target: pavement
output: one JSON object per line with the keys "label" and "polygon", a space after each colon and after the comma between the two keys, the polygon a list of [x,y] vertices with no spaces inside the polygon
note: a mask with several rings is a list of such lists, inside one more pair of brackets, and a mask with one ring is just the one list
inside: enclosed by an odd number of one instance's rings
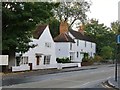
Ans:
{"label": "pavement", "polygon": [[119,76],[117,81],[115,81],[115,78],[110,78],[108,81],[107,79],[108,86],[113,88],[117,90],[120,90],[120,78]]}
{"label": "pavement", "polygon": [[108,83],[108,87],[109,86],[117,90],[120,90],[120,77],[119,72],[120,64],[118,64],[118,68],[117,81],[115,81],[115,77],[113,77],[109,79],[106,81]]}
{"label": "pavement", "polygon": [[[33,71],[19,72],[10,73],[4,74],[6,73],[0,73],[0,77],[1,76],[4,78],[11,78],[15,76],[17,78],[21,76],[25,77],[33,75],[42,75],[49,74],[58,73],[67,72],[76,71],[83,70],[96,69],[100,67],[103,67],[107,65],[91,65],[93,66],[89,66],[75,67],[70,68],[56,69],[49,69],[39,70]],[[120,77],[119,77],[117,82],[113,79],[115,78],[112,78],[108,79],[105,83],[104,81],[104,85],[108,85],[107,86],[115,89],[120,90],[120,86],[119,88],[120,85],[117,84],[120,84],[120,83],[118,83],[120,79]],[[114,67],[114,64],[110,64],[106,66],[113,67]]]}

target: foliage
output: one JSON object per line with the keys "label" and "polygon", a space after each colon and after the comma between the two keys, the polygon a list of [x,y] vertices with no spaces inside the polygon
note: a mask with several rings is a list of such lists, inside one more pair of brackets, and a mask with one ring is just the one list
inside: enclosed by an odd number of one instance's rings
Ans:
{"label": "foliage", "polygon": [[86,32],[85,33],[91,37],[91,39],[92,37],[95,42],[97,47],[96,48],[97,54],[100,55],[101,53],[101,49],[105,46],[109,46],[114,49],[115,49],[116,45],[115,38],[116,40],[115,36],[116,37],[113,31],[109,28],[103,24],[99,24],[98,20],[92,19],[92,20],[84,25],[85,30]]}
{"label": "foliage", "polygon": [[71,62],[69,58],[56,58],[57,63],[70,63]]}
{"label": "foliage", "polygon": [[2,45],[3,47],[1,48],[5,51],[10,51],[11,49],[15,51],[13,52],[26,52],[30,47],[34,47],[32,46],[31,46],[27,43],[31,42],[30,38],[32,37],[32,32],[35,28],[37,24],[45,23],[47,19],[48,19],[54,15],[52,11],[53,7],[54,8],[58,6],[54,3],[42,2],[33,2],[35,3],[29,2],[3,2],[2,5],[2,36],[3,34],[2,41],[3,39]]}
{"label": "foliage", "polygon": [[88,56],[90,55],[88,53],[84,53],[84,58],[83,56],[82,62],[87,62],[92,64],[93,62],[93,58]]}
{"label": "foliage", "polygon": [[104,59],[100,56],[98,55],[95,55],[93,60],[95,61],[93,62],[100,62]]}
{"label": "foliage", "polygon": [[94,62],[94,61],[92,57],[85,58],[85,56],[82,60],[82,61],[81,65],[84,66],[92,65]]}
{"label": "foliage", "polygon": [[72,27],[71,26],[76,20],[80,20],[83,24],[85,21],[87,16],[86,13],[87,12],[89,11],[91,4],[91,3],[84,0],[79,1],[81,2],[73,2],[75,1],[71,2],[64,2],[60,3],[59,7],[54,10],[55,12],[56,17],[60,20],[71,19],[69,20],[70,22],[70,26],[68,27]]}
{"label": "foliage", "polygon": [[113,54],[112,51],[114,50],[109,46],[104,46],[101,50],[101,55],[103,58],[104,59],[111,59]]}
{"label": "foliage", "polygon": [[112,22],[111,25],[112,31],[116,34],[120,34],[120,28],[119,30],[120,26],[120,22],[116,21],[114,22]]}
{"label": "foliage", "polygon": [[87,59],[88,59],[89,55],[88,53],[84,53],[84,58]]}
{"label": "foliage", "polygon": [[49,24],[51,34],[53,38],[57,36],[58,34],[59,36],[59,27],[60,23],[56,18],[52,17],[46,22]]}

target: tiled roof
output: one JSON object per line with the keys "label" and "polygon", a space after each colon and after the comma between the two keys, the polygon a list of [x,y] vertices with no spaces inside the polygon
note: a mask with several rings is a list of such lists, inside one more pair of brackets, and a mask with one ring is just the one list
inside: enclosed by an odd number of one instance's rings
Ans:
{"label": "tiled roof", "polygon": [[83,40],[93,42],[95,41],[90,37],[86,35],[84,35],[77,31],[72,30],[68,31],[75,37],[75,39]]}
{"label": "tiled roof", "polygon": [[39,37],[40,37],[47,26],[48,25],[39,25],[36,29],[33,34],[33,36],[35,39],[39,39]]}
{"label": "tiled roof", "polygon": [[67,33],[63,33],[61,34],[60,34],[56,37],[54,39],[55,42],[70,42],[75,43],[75,42]]}

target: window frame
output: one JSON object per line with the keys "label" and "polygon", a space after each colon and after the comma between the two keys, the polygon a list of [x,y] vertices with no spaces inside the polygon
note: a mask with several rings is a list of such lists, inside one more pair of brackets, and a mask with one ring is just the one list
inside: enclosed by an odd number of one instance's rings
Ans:
{"label": "window frame", "polygon": [[79,52],[77,52],[77,58],[79,58]]}
{"label": "window frame", "polygon": [[44,56],[44,60],[43,64],[46,65],[50,64],[51,55],[46,55]]}
{"label": "window frame", "polygon": [[45,47],[50,48],[51,48],[51,43],[49,42],[45,42]]}
{"label": "window frame", "polygon": [[23,56],[21,60],[20,61],[20,65],[22,64],[26,65],[24,64],[28,64],[28,58],[30,57],[26,56]]}
{"label": "window frame", "polygon": [[70,43],[70,50],[72,50],[72,43]]}
{"label": "window frame", "polygon": [[79,46],[79,40],[77,40],[77,46]]}

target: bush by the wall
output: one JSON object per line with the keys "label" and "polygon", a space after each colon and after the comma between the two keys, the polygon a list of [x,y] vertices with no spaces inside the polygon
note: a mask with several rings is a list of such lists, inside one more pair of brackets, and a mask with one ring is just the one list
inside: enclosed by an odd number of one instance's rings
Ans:
{"label": "bush by the wall", "polygon": [[101,56],[97,55],[95,55],[94,60],[94,62],[99,62],[103,61],[103,58]]}
{"label": "bush by the wall", "polygon": [[85,66],[92,65],[94,62],[93,58],[86,58],[88,59],[84,58],[83,57],[81,64],[83,66]]}
{"label": "bush by the wall", "polygon": [[57,63],[70,63],[71,62],[69,58],[56,58]]}

